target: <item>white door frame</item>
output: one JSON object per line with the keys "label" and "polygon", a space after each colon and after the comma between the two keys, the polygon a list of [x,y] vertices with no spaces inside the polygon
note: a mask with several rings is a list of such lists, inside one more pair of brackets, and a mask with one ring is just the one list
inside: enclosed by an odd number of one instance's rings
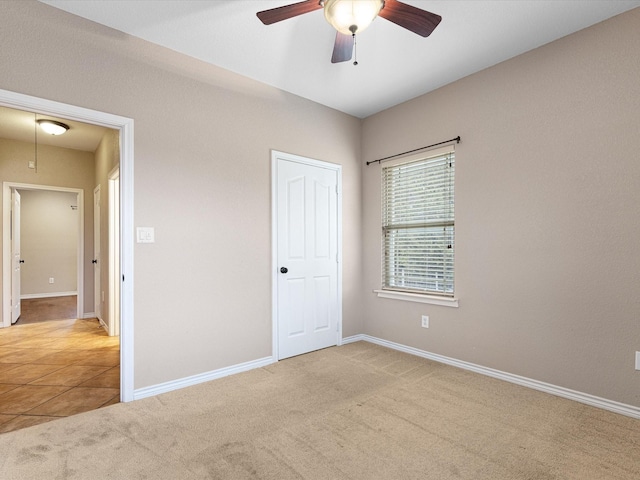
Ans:
{"label": "white door frame", "polygon": [[[134,245],[133,241],[134,159],[134,120],[128,118],[53,101],[0,89],[0,105],[8,107],[102,126],[118,130],[120,134],[120,175],[121,262],[120,303],[121,333],[120,338],[121,372],[121,401],[126,402],[134,400],[134,345],[133,290],[134,280],[133,257]],[[3,277],[3,296],[5,279]]]}
{"label": "white door frame", "polygon": [[[11,292],[10,301],[11,314],[9,319],[10,325],[18,321],[21,315],[21,266],[22,262],[21,255],[21,195],[18,190],[12,189],[10,193],[11,198],[10,209],[10,228],[11,270],[11,284],[10,288]],[[8,230],[2,229],[6,232]]]}
{"label": "white door frame", "polygon": [[9,327],[11,323],[11,287],[10,264],[11,251],[9,229],[11,213],[11,191],[16,190],[32,190],[76,193],[79,217],[78,222],[78,246],[76,250],[77,262],[77,317],[83,316],[84,282],[84,193],[82,189],[59,187],[45,185],[25,184],[7,181],[3,183],[3,235],[2,239],[3,249],[3,291],[2,310],[3,314],[2,327]]}
{"label": "white door frame", "polygon": [[94,315],[99,321],[104,328],[105,325],[102,316],[102,284],[101,278],[102,262],[101,239],[101,217],[102,213],[101,208],[101,189],[99,184],[93,189],[93,235],[93,253],[92,257],[94,285]]}
{"label": "white door frame", "polygon": [[109,254],[108,277],[109,305],[108,312],[108,335],[117,337],[120,333],[120,291],[119,287],[120,283],[120,215],[119,174],[119,166],[116,166],[108,175],[108,198],[109,203],[108,208],[109,223],[108,232],[109,242],[108,249]]}
{"label": "white door frame", "polygon": [[279,359],[278,334],[278,266],[278,228],[277,201],[278,160],[284,160],[327,169],[335,171],[337,178],[337,250],[338,254],[337,271],[337,291],[338,296],[337,321],[338,325],[337,334],[337,346],[342,345],[342,166],[340,165],[273,150],[271,150],[271,201],[272,211],[271,215],[272,247],[272,260],[271,264],[272,276],[272,357],[275,362]]}

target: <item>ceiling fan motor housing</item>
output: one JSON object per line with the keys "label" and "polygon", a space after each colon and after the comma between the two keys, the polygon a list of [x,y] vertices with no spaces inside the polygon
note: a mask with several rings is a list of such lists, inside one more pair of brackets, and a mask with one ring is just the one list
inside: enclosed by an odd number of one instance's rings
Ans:
{"label": "ceiling fan motor housing", "polygon": [[369,26],[378,15],[384,4],[384,0],[324,0],[324,14],[327,21],[339,32],[346,35],[350,35],[361,32]]}

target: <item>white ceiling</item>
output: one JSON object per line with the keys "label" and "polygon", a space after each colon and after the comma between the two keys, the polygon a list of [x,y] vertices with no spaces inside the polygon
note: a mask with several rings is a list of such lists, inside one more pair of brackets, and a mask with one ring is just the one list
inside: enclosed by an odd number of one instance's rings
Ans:
{"label": "white ceiling", "polygon": [[50,5],[235,72],[361,118],[403,102],[478,71],[640,5],[639,0],[403,0],[407,4],[442,15],[443,20],[430,37],[423,38],[381,18],[376,19],[372,25],[357,38],[358,67],[346,62],[334,65],[330,62],[335,32],[325,20],[320,10],[268,26],[262,25],[255,12],[297,2],[294,0],[224,0],[202,1],[180,0],[40,0]]}

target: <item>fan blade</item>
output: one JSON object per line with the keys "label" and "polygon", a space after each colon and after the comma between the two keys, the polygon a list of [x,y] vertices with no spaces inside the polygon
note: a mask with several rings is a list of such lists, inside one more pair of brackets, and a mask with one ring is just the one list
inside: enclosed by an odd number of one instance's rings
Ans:
{"label": "fan blade", "polygon": [[354,39],[352,35],[346,35],[336,31],[336,36],[331,62],[336,63],[348,61],[352,58],[353,51]]}
{"label": "fan blade", "polygon": [[386,0],[383,9],[379,12],[379,16],[415,33],[424,37],[428,37],[438,25],[443,17],[436,14],[408,5],[396,0]]}
{"label": "fan blade", "polygon": [[263,24],[268,25],[284,20],[323,8],[318,0],[307,0],[295,4],[283,6],[259,12],[256,14]]}

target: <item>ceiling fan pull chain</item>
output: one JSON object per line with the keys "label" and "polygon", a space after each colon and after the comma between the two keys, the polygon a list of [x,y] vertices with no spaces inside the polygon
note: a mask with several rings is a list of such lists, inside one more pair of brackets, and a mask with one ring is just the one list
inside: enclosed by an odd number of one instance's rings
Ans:
{"label": "ceiling fan pull chain", "polygon": [[356,34],[354,33],[351,35],[353,36],[354,44],[354,60],[353,65],[356,66],[358,65],[357,56],[357,49]]}

